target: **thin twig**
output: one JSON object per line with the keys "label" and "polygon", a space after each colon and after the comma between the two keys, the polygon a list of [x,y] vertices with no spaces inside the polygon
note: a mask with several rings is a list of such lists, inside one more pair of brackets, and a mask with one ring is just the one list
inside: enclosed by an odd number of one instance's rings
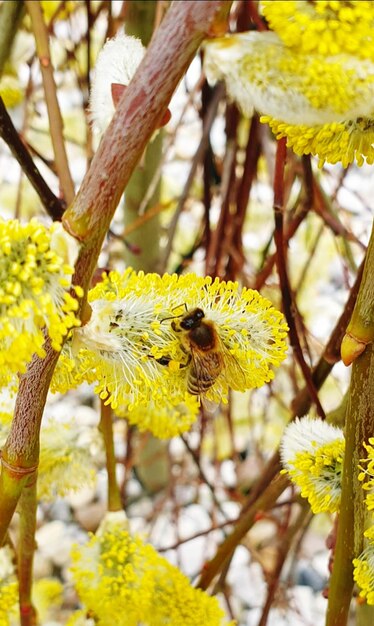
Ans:
{"label": "thin twig", "polygon": [[295,292],[299,294],[302,290],[304,282],[305,283],[308,272],[311,267],[311,264],[316,251],[319,244],[325,228],[324,224],[320,224],[315,237],[314,241],[312,242],[311,249],[305,262],[302,268],[295,288]]}
{"label": "thin twig", "polygon": [[274,183],[274,207],[275,229],[274,238],[277,252],[276,261],[279,276],[283,308],[286,319],[289,326],[289,335],[291,344],[296,358],[304,377],[305,381],[320,417],[325,420],[325,413],[319,400],[317,392],[312,379],[311,371],[304,358],[295,323],[295,304],[293,300],[286,262],[284,238],[283,239],[284,183],[284,168],[286,157],[286,140],[283,139],[278,142],[276,159]]}
{"label": "thin twig", "polygon": [[266,25],[261,17],[258,12],[257,3],[252,0],[244,0],[244,4],[246,7],[249,15],[251,19],[256,26],[257,30],[260,32],[267,30]]}
{"label": "thin twig", "polygon": [[0,95],[0,135],[7,144],[11,152],[18,162],[36,192],[49,215],[55,220],[60,221],[64,210],[64,204],[53,193],[43,178],[14,126]]}
{"label": "thin twig", "polygon": [[162,173],[162,169],[165,163],[169,150],[175,142],[175,137],[188,109],[193,102],[196,95],[199,91],[205,79],[204,75],[202,75],[188,95],[188,97],[182,110],[179,118],[172,132],[168,134],[167,138],[164,138],[163,149],[163,154],[152,179],[144,196],[138,210],[139,216],[144,215],[147,207],[159,183]]}
{"label": "thin twig", "polygon": [[219,524],[215,524],[209,529],[197,532],[184,539],[180,539],[176,542],[172,544],[165,547],[158,548],[158,552],[165,552],[176,549],[182,545],[182,544],[187,543],[196,539],[200,537],[205,536],[215,531],[220,530],[230,525],[234,525],[238,521],[238,517],[234,519],[229,519]]}
{"label": "thin twig", "polygon": [[224,277],[228,250],[230,244],[232,231],[232,217],[230,211],[235,195],[236,173],[237,147],[237,128],[240,117],[239,111],[235,105],[230,105],[227,110],[226,115],[226,134],[227,138],[226,151],[223,166],[223,172],[221,186],[221,210],[216,228],[212,234],[209,248],[206,254],[206,274],[213,276]]}
{"label": "thin twig", "polygon": [[36,475],[30,481],[23,491],[20,500],[19,508],[20,514],[19,544],[18,549],[18,560],[19,596],[20,618],[21,626],[36,626],[36,611],[31,598],[33,578],[33,561],[35,549],[36,514],[37,508],[36,481]]}
{"label": "thin twig", "polygon": [[198,166],[202,160],[208,145],[210,131],[216,115],[218,105],[223,95],[224,90],[221,84],[216,89],[215,93],[210,103],[207,115],[204,121],[202,135],[199,145],[193,159],[189,173],[177,206],[170,224],[168,234],[168,241],[165,249],[164,256],[161,266],[161,273],[165,270],[172,248],[175,233],[180,214],[182,211],[189,194]]}
{"label": "thin twig", "polygon": [[[302,160],[303,172],[303,187],[305,191],[305,196],[299,207],[297,209],[295,217],[285,224],[284,233],[285,246],[291,238],[292,238],[307,215],[309,211],[313,206],[314,199],[313,186],[313,175],[310,162],[310,158],[304,156]],[[260,290],[263,285],[272,272],[276,259],[276,252],[267,258],[266,262],[256,276],[253,286],[253,289]]]}
{"label": "thin twig", "polygon": [[316,213],[320,216],[323,221],[330,229],[334,235],[340,236],[344,239],[358,245],[362,250],[366,250],[366,246],[350,231],[342,224],[337,215],[334,214],[328,198],[317,181],[314,181],[314,192],[316,200],[313,207]]}
{"label": "thin twig", "polygon": [[208,487],[210,491],[214,502],[222,515],[227,519],[227,515],[223,509],[221,504],[217,498],[214,487],[209,481],[202,468],[198,456],[188,442],[187,438],[182,435],[180,437],[191,456],[198,470],[199,475],[201,479],[204,483]]}
{"label": "thin twig", "polygon": [[30,16],[35,38],[37,54],[39,59],[43,82],[49,121],[49,124],[56,166],[61,187],[65,200],[68,205],[72,202],[75,194],[73,181],[70,172],[63,135],[63,121],[58,101],[49,48],[48,33],[46,26],[44,22],[42,9],[39,1],[31,0],[25,0],[28,12]]}
{"label": "thin twig", "polygon": [[276,562],[273,570],[268,578],[267,595],[258,626],[266,626],[271,608],[273,604],[275,594],[278,587],[281,573],[286,559],[295,536],[303,526],[310,512],[310,508],[307,501],[304,501],[300,503],[301,505],[301,509],[296,519],[279,538],[278,543],[278,548]]}
{"label": "thin twig", "polygon": [[235,280],[238,274],[242,269],[244,262],[242,235],[243,228],[248,206],[249,198],[252,186],[257,170],[257,166],[260,155],[260,145],[258,132],[259,124],[258,116],[254,116],[252,120],[246,148],[245,159],[242,176],[237,190],[236,201],[236,213],[233,219],[233,231],[229,258],[227,268],[227,279]]}
{"label": "thin twig", "polygon": [[106,458],[106,465],[108,481],[107,508],[110,512],[120,511],[123,509],[120,491],[116,477],[116,459],[115,454],[113,433],[112,410],[110,406],[101,401],[100,405],[101,409],[100,425],[99,426],[104,442]]}
{"label": "thin twig", "polygon": [[[209,141],[203,161],[203,194],[204,216],[204,230],[203,239],[206,249],[209,249],[210,245],[211,232],[210,231],[210,213],[212,197],[212,180],[215,176],[216,170],[211,142]],[[202,120],[206,117],[209,105],[213,94],[213,90],[206,79],[201,88],[201,103],[200,116]],[[200,53],[201,58],[203,63],[203,53]]]}

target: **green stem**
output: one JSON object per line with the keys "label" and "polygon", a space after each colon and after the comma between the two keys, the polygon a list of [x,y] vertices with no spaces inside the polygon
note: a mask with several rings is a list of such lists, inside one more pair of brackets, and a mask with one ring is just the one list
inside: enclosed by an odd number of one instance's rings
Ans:
{"label": "green stem", "polygon": [[361,287],[358,294],[356,303],[342,343],[341,350],[342,360],[346,365],[350,365],[365,349],[366,345],[374,340],[374,283],[373,279],[374,263],[374,223],[366,255],[366,259],[363,274]]}
{"label": "green stem", "polygon": [[148,46],[152,36],[155,23],[156,9],[158,4],[157,0],[132,0],[131,2],[127,3],[125,19],[126,29],[126,34],[140,38],[144,46]]}
{"label": "green stem", "polygon": [[374,380],[374,354],[371,345],[353,365],[352,375],[346,415],[346,446],[342,479],[342,493],[336,546],[334,557],[334,563],[329,592],[329,600],[326,626],[344,626],[347,622],[353,586],[353,570],[352,559],[360,554],[362,548],[365,514],[364,497],[362,488],[357,478],[359,461],[366,454],[362,444],[372,433],[371,414],[374,403],[374,386],[369,382]]}
{"label": "green stem", "polygon": [[112,411],[110,406],[101,402],[101,411],[100,430],[102,434],[104,442],[106,454],[106,466],[108,478],[108,498],[107,503],[108,511],[113,512],[123,510],[120,491],[116,478],[116,463],[113,434]]}
{"label": "green stem", "polygon": [[352,559],[358,556],[362,550],[366,510],[364,503],[364,495],[361,485],[358,480],[358,466],[360,461],[365,455],[363,444],[372,434],[372,409],[374,405],[374,350],[372,344],[365,351],[353,364],[346,416],[346,447],[342,477],[342,490],[341,503],[333,569],[330,584],[326,626],[345,626],[347,622],[353,586],[353,570]]}
{"label": "green stem", "polygon": [[[160,159],[162,155],[163,131],[160,130],[156,138],[152,139],[145,151],[141,164],[137,166],[126,187],[125,194],[125,209],[124,218],[125,228],[136,220],[139,216],[138,210],[159,166]],[[160,236],[161,230],[159,212],[154,217],[144,222],[142,226],[126,237],[126,241],[132,245],[125,252],[125,262],[136,270],[143,270],[147,272],[157,271],[159,267],[160,247]],[[160,181],[145,208],[144,215],[160,202]]]}
{"label": "green stem", "polygon": [[356,626],[372,626],[374,623],[374,606],[370,606],[366,604],[358,604],[357,609],[357,622]]}
{"label": "green stem", "polygon": [[1,26],[0,31],[0,76],[2,75],[4,66],[10,55],[11,49],[18,26],[24,11],[24,3],[20,0],[10,0],[12,1],[3,2],[0,8],[0,22]]}
{"label": "green stem", "polygon": [[373,305],[374,297],[373,267],[374,263],[374,223],[373,225],[370,240],[368,246],[361,287],[358,294],[356,303],[348,329],[352,328],[353,332],[357,329],[358,333],[360,329],[365,335],[365,330],[370,337],[374,338],[374,309]]}
{"label": "green stem", "polygon": [[15,510],[23,488],[29,486],[34,479],[39,457],[39,435],[42,416],[50,382],[54,368],[59,354],[52,350],[49,340],[45,345],[46,355],[44,359],[34,356],[25,375],[20,378],[19,388],[10,432],[2,451],[2,467],[0,475],[0,547],[3,542],[10,522]]}
{"label": "green stem", "polygon": [[[145,151],[141,162],[134,171],[126,187],[124,203],[124,218],[125,228],[139,217],[139,208],[142,204],[143,200],[159,166],[162,155],[163,137],[163,132],[159,131],[156,137],[150,142]],[[126,241],[132,245],[125,252],[125,258],[127,265],[131,265],[135,270],[156,271],[159,262],[160,246],[160,225],[159,214],[157,214],[130,235],[126,236]],[[134,0],[127,4],[126,17],[126,34],[140,38],[144,46],[148,46],[152,36],[157,4],[155,0],[144,1],[140,0]],[[145,208],[145,213],[160,202],[160,180]]]}
{"label": "green stem", "polygon": [[19,531],[18,566],[19,588],[20,618],[21,626],[36,626],[36,611],[32,604],[31,595],[32,585],[33,560],[35,548],[36,512],[37,508],[36,485],[35,477],[23,491],[19,503],[20,520]]}

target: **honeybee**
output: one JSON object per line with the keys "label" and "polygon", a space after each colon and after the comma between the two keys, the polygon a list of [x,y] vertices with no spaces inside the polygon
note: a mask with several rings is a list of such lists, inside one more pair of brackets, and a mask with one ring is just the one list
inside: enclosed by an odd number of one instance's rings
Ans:
{"label": "honeybee", "polygon": [[203,395],[214,385],[221,373],[225,374],[226,380],[231,386],[245,383],[245,376],[239,364],[223,343],[213,321],[206,320],[204,312],[201,308],[196,308],[181,315],[180,320],[176,318],[170,323],[175,332],[181,332],[181,345],[189,357],[187,364],[189,368],[187,383],[188,392],[193,395]]}

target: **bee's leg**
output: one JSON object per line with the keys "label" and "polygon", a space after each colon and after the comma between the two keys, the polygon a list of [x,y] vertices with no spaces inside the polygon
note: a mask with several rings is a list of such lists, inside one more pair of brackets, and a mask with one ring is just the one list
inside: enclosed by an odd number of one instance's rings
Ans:
{"label": "bee's leg", "polygon": [[181,364],[180,367],[181,369],[184,368],[188,367],[190,363],[192,358],[191,354],[188,354],[188,359],[186,363],[185,364]]}
{"label": "bee's leg", "polygon": [[[156,358],[151,355],[147,355],[150,357],[148,358],[154,358],[160,365],[164,366],[168,366],[168,365],[172,359],[171,358],[167,356],[163,356],[159,358]],[[187,362],[183,364],[180,364],[180,368],[186,368],[190,363],[191,359],[191,355],[189,353]]]}
{"label": "bee's leg", "polygon": [[[164,366],[167,366],[171,360],[171,358],[166,356],[163,356],[159,358],[154,359],[158,362],[158,363]],[[152,357],[150,358],[154,358],[156,357]]]}
{"label": "bee's leg", "polygon": [[190,364],[192,357],[191,352],[187,350],[185,346],[182,344],[181,343],[180,347],[183,353],[187,355],[187,359],[186,363],[182,364],[180,364],[180,368],[186,368]]}

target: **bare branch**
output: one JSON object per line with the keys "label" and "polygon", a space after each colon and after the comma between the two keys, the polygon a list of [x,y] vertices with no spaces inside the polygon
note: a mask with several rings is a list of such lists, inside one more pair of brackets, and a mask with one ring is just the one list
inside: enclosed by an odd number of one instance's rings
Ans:
{"label": "bare branch", "polygon": [[15,157],[31,184],[35,190],[49,215],[56,221],[60,221],[65,207],[61,200],[56,197],[49,187],[40,173],[25,145],[21,139],[7,111],[0,95],[0,135],[7,144],[14,157]]}

